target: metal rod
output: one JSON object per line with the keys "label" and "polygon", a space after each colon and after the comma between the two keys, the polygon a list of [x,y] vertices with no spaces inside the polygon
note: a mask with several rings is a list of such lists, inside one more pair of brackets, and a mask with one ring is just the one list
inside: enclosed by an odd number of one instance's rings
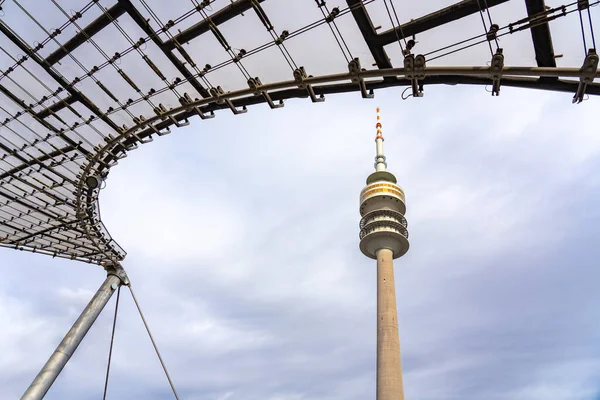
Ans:
{"label": "metal rod", "polygon": [[46,394],[73,354],[99,315],[111,297],[114,292],[122,283],[122,278],[109,271],[108,276],[98,290],[44,366],[21,398],[21,400],[41,400]]}
{"label": "metal rod", "polygon": [[[503,67],[502,76],[529,77],[571,77],[578,78],[582,76],[582,72],[580,68],[534,67]],[[426,67],[418,73],[424,76],[464,76],[489,78],[493,70],[488,66],[467,66],[459,67],[446,66],[442,67]],[[167,117],[175,115],[183,111],[215,102],[215,97],[205,98],[169,110],[161,115],[146,119],[142,124],[131,127],[120,135],[109,142],[103,148],[108,148],[137,130],[144,126],[148,126]],[[340,73],[313,77],[303,79],[303,85],[315,85],[333,83],[341,81],[350,81],[357,76],[352,73]],[[388,68],[372,70],[361,71],[359,77],[366,78],[405,77],[410,72],[403,68]],[[298,87],[298,83],[294,80],[290,80],[265,84],[260,87],[262,91],[280,90]],[[242,89],[221,94],[217,97],[222,100],[239,98],[243,96],[255,94],[255,89]],[[89,162],[80,180],[81,182],[95,163]],[[94,159],[99,159],[102,150],[94,155]],[[596,70],[596,77],[600,76],[600,70]]]}
{"label": "metal rod", "polygon": [[130,284],[128,286],[137,309],[140,315],[148,334],[160,362],[170,386],[176,399],[179,400],[179,398],[173,383],[167,369],[152,335],[143,313],[140,307],[136,297]]}
{"label": "metal rod", "polygon": [[121,287],[119,286],[117,293],[116,301],[115,306],[115,311],[113,321],[113,325],[112,329],[110,346],[109,351],[108,358],[106,375],[104,389],[103,400],[106,400],[107,391],[111,364],[115,333],[118,313],[120,293]]}

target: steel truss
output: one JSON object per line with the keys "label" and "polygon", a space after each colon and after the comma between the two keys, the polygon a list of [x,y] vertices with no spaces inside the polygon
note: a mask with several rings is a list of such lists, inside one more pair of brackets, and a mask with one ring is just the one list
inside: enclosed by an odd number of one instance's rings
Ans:
{"label": "steel truss", "polygon": [[[0,246],[93,263],[119,262],[127,256],[102,223],[97,198],[111,167],[138,146],[170,132],[170,126],[185,126],[191,117],[212,118],[217,111],[228,109],[235,114],[245,113],[250,106],[265,103],[274,109],[282,107],[285,99],[308,98],[317,103],[330,94],[357,92],[369,99],[377,89],[406,86],[418,98],[427,86],[442,84],[487,85],[497,96],[502,86],[574,93],[574,102],[580,102],[588,95],[600,95],[600,84],[592,82],[598,75],[598,59],[593,46],[582,57],[582,67],[557,68],[550,32],[550,21],[577,13],[590,18],[589,33],[594,34],[589,8],[599,2],[581,1],[550,9],[541,0],[525,0],[527,15],[517,15],[513,21],[503,26],[494,23],[490,9],[509,6],[509,0],[464,0],[401,25],[399,16],[406,18],[391,0],[347,0],[345,5],[331,8],[322,0],[314,3],[324,18],[308,20],[298,30],[275,30],[273,11],[265,11],[269,3],[263,0],[238,0],[217,9],[218,0],[191,1],[187,10],[169,21],[143,0],[119,0],[106,7],[98,1],[82,2],[82,9],[69,13],[53,1],[47,4],[63,15],[61,25],[48,26],[20,1],[2,2],[4,16],[0,21],[0,48],[10,60],[0,76],[0,200]],[[335,74],[304,70],[289,46],[319,27],[328,27],[345,60]],[[415,54],[415,36],[479,14],[484,26],[479,35],[420,54]],[[500,49],[498,39],[530,30],[537,66],[513,67],[503,65],[507,49]],[[268,32],[268,42],[251,49],[236,49],[227,39],[231,32],[225,26],[247,19],[249,13],[254,14],[255,28]],[[263,62],[269,62],[279,51],[290,68],[288,81],[264,76],[263,80],[249,73],[247,65],[261,53],[273,50]],[[432,65],[433,61],[475,46],[490,49],[490,55],[480,63],[491,62],[489,67],[448,67]],[[194,42],[210,38],[222,48],[223,62],[199,67],[202,57],[194,52]],[[226,68],[240,71],[245,87],[238,85],[229,91],[212,82],[213,76]],[[393,27],[380,33],[369,16],[368,8],[383,1]],[[351,51],[358,45],[367,46],[376,69],[365,69]],[[28,21],[44,33],[34,39],[8,17],[10,13]],[[108,50],[104,34],[110,31],[124,42],[119,51]],[[393,65],[389,54],[396,42],[402,51],[402,65]],[[360,35],[349,40],[341,33],[350,23]],[[132,69],[143,69],[153,83],[144,83],[145,78],[131,73]],[[328,56],[309,52],[301,54],[304,59]],[[88,53],[95,52],[94,61],[88,61]],[[29,82],[37,81],[35,90]]]}

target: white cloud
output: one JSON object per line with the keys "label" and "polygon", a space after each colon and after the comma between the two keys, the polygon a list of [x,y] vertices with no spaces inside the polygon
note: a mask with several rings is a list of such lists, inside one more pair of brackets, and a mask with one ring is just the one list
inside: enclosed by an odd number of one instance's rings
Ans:
{"label": "white cloud", "polygon": [[[113,171],[106,192],[101,200],[101,207],[112,212],[103,211],[105,223],[111,230],[111,235],[130,251],[142,253],[146,257],[165,262],[189,261],[199,258],[216,258],[235,244],[235,240],[243,235],[247,228],[245,219],[235,198],[228,198],[222,193],[230,193],[230,189],[226,183],[215,180],[197,180],[198,175],[193,171],[186,171],[181,175],[171,171],[172,165],[162,169],[161,164],[170,162],[168,158],[157,153],[154,146],[154,155],[150,152],[149,157],[127,160],[133,162],[139,162],[141,168],[135,170],[132,175],[118,175],[118,168]],[[184,172],[179,168],[179,173]]]}
{"label": "white cloud", "polygon": [[[374,342],[375,266],[358,252],[358,193],[373,165],[373,106],[352,96],[309,107],[303,101],[290,101],[284,110],[268,113],[270,124],[264,130],[266,110],[251,109],[247,115],[236,117],[220,115],[142,147],[112,170],[101,198],[102,215],[108,229],[130,254],[124,263],[174,382],[187,399],[363,399],[374,393]],[[568,270],[556,249],[593,254],[593,246],[583,244],[576,236],[585,215],[570,207],[584,197],[598,197],[586,175],[597,162],[597,138],[579,129],[570,138],[552,116],[563,96],[505,91],[492,108],[479,89],[460,89],[461,97],[454,105],[443,89],[431,88],[425,98],[397,105],[396,91],[377,93],[382,107],[388,162],[407,193],[411,251],[397,263],[396,274],[401,339],[407,398],[500,398],[508,393],[539,400],[554,381],[546,342],[564,350],[564,358],[579,358],[567,341],[586,340],[564,326],[594,332],[594,327],[584,323],[593,313],[591,291],[576,285],[594,276],[583,261],[573,260]],[[167,384],[128,294],[122,293],[110,393],[149,398],[147,393],[167,393]],[[111,322],[111,304],[87,337],[53,392],[58,398],[101,389]],[[35,294],[64,319],[38,351],[48,355],[70,323],[64,313],[81,309],[101,281],[98,268],[81,265],[81,277],[58,281],[49,293]],[[45,310],[22,311],[17,303],[15,314],[4,314],[23,341],[2,340],[21,352],[39,329],[32,321],[54,321]],[[597,354],[591,353],[587,377],[569,373],[562,383],[576,394],[592,390],[582,382],[597,373]],[[568,310],[581,317],[555,326],[551,310],[560,310],[561,297],[569,297]],[[29,375],[20,378],[14,387],[25,387],[45,358],[40,356],[25,367]],[[501,373],[508,358],[514,367],[499,384],[491,379]],[[588,113],[572,109],[582,127],[589,123]],[[574,184],[583,192],[556,196]],[[535,370],[535,379],[525,383],[518,377]],[[497,119],[498,112],[516,115],[512,120]],[[562,287],[566,270],[575,282]],[[537,98],[531,114],[522,109]],[[515,359],[520,352],[535,356]]]}

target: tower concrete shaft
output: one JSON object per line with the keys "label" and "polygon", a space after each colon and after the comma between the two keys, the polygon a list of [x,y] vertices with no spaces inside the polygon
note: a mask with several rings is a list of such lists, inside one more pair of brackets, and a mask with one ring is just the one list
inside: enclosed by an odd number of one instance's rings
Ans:
{"label": "tower concrete shaft", "polygon": [[382,249],[377,252],[377,373],[376,400],[404,400],[398,324],[397,317],[396,300],[393,265],[393,252],[388,249]]}

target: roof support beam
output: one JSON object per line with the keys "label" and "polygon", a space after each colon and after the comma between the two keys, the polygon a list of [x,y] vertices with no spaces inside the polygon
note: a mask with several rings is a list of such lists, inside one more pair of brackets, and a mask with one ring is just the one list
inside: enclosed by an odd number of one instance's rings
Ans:
{"label": "roof support beam", "polygon": [[386,31],[377,36],[378,45],[383,46],[395,42],[398,38],[402,39],[409,36],[429,30],[479,12],[481,5],[481,10],[493,7],[509,1],[510,0],[488,0],[484,1],[470,0],[465,0],[404,24],[398,27]]}
{"label": "roof support beam", "polygon": [[347,4],[352,10],[352,14],[357,24],[376,63],[378,68],[383,69],[388,68],[392,68],[392,65],[388,56],[380,42],[379,37],[375,30],[374,26],[362,0],[347,0]]}
{"label": "roof support beam", "polygon": [[[20,106],[28,113],[38,122],[47,129],[55,133],[63,140],[67,143],[70,148],[76,149],[86,156],[89,152],[82,147],[62,131],[61,131],[55,127],[50,123],[42,118],[38,117],[31,107],[27,105],[24,101],[15,96],[13,92],[9,90],[0,84],[0,93],[4,94],[8,98]],[[70,99],[74,99],[75,97],[69,96]]]}
{"label": "roof support beam", "polygon": [[[556,62],[554,56],[554,52],[549,25],[547,22],[531,28],[531,32],[537,63],[539,67],[556,67]],[[545,11],[546,8],[544,0],[525,0],[528,16],[530,17],[538,13]],[[549,78],[541,78],[545,80]]]}
{"label": "roof support beam", "polygon": [[[103,121],[112,128],[115,132],[119,132],[119,127],[108,117],[89,99],[82,93],[73,88],[65,79],[64,77],[57,72],[48,64],[37,53],[33,51],[29,45],[21,40],[4,22],[0,21],[0,31],[12,42],[18,47],[30,58],[40,66],[74,98],[82,104]],[[65,135],[61,135],[61,138],[71,145],[77,145]]]}
{"label": "roof support beam", "polygon": [[188,81],[201,96],[205,98],[210,97],[208,90],[204,87],[201,84],[177,57],[173,54],[172,49],[167,43],[163,42],[153,30],[146,19],[139,12],[131,2],[130,0],[118,0],[120,4],[122,4],[127,13],[134,21],[150,38],[177,69]]}
{"label": "roof support beam", "polygon": [[9,176],[11,176],[28,168],[37,165],[41,165],[45,161],[50,160],[56,157],[63,156],[68,153],[76,149],[77,148],[72,146],[68,146],[54,151],[50,153],[44,154],[32,160],[19,165],[1,174],[0,175],[0,180],[4,179]]}
{"label": "roof support beam", "polygon": [[85,42],[90,38],[107,26],[112,23],[112,20],[117,18],[122,15],[125,11],[121,4],[117,3],[108,9],[106,13],[104,13],[93,21],[69,40],[47,57],[45,61],[48,65],[52,65],[58,62]]}
{"label": "roof support beam", "polygon": [[[553,91],[560,92],[575,93],[580,81],[566,80],[543,81],[534,77],[502,77],[502,87],[511,87]],[[449,85],[476,85],[485,86],[491,84],[491,79],[483,77],[454,75],[456,76],[427,76],[422,82],[427,85],[438,85],[442,84]],[[357,92],[359,87],[354,83],[338,83],[312,86],[317,95],[324,95]],[[383,79],[376,82],[365,82],[368,90],[377,90],[392,87],[410,87],[411,81],[405,78],[387,80]],[[273,101],[285,100],[292,98],[308,98],[306,89],[294,88],[268,92]],[[122,142],[116,143],[103,159],[103,164],[108,164],[115,159],[114,154],[124,151],[130,146],[137,143],[137,138],[129,137]],[[231,100],[235,107],[250,106],[267,102],[263,96],[251,95]],[[214,102],[199,107],[205,113],[228,108],[227,105]],[[175,120],[180,121],[197,116],[197,112],[193,110],[186,110],[173,116]],[[587,86],[586,93],[592,95],[600,95],[600,83],[592,83]],[[154,128],[147,128],[141,131],[136,132],[136,136],[143,139],[156,134]],[[154,125],[158,130],[162,130],[174,124],[169,118]]]}
{"label": "roof support beam", "polygon": [[486,2],[488,8],[490,8],[509,1],[510,0],[488,0],[485,2],[479,2],[476,0],[465,0],[440,10],[404,24],[393,29],[390,29],[380,34],[376,33],[374,26],[367,12],[362,0],[347,0],[348,7],[352,7],[352,13],[359,27],[377,65],[379,69],[392,67],[390,60],[385,51],[384,46],[403,38],[427,31],[453,21],[455,21],[480,11],[480,4],[483,11],[486,7]]}
{"label": "roof support beam", "polygon": [[[232,19],[242,13],[251,9],[253,1],[260,3],[266,0],[238,0],[210,15],[210,19],[213,24],[217,26]],[[165,48],[169,50],[176,48],[176,43],[183,44],[193,39],[210,30],[209,23],[205,20],[203,20],[186,29],[180,33],[174,36],[174,38],[166,42],[165,43]]]}
{"label": "roof support beam", "polygon": [[63,109],[71,105],[78,100],[73,96],[70,95],[66,97],[45,108],[36,114],[37,118],[42,119],[54,114]]}

